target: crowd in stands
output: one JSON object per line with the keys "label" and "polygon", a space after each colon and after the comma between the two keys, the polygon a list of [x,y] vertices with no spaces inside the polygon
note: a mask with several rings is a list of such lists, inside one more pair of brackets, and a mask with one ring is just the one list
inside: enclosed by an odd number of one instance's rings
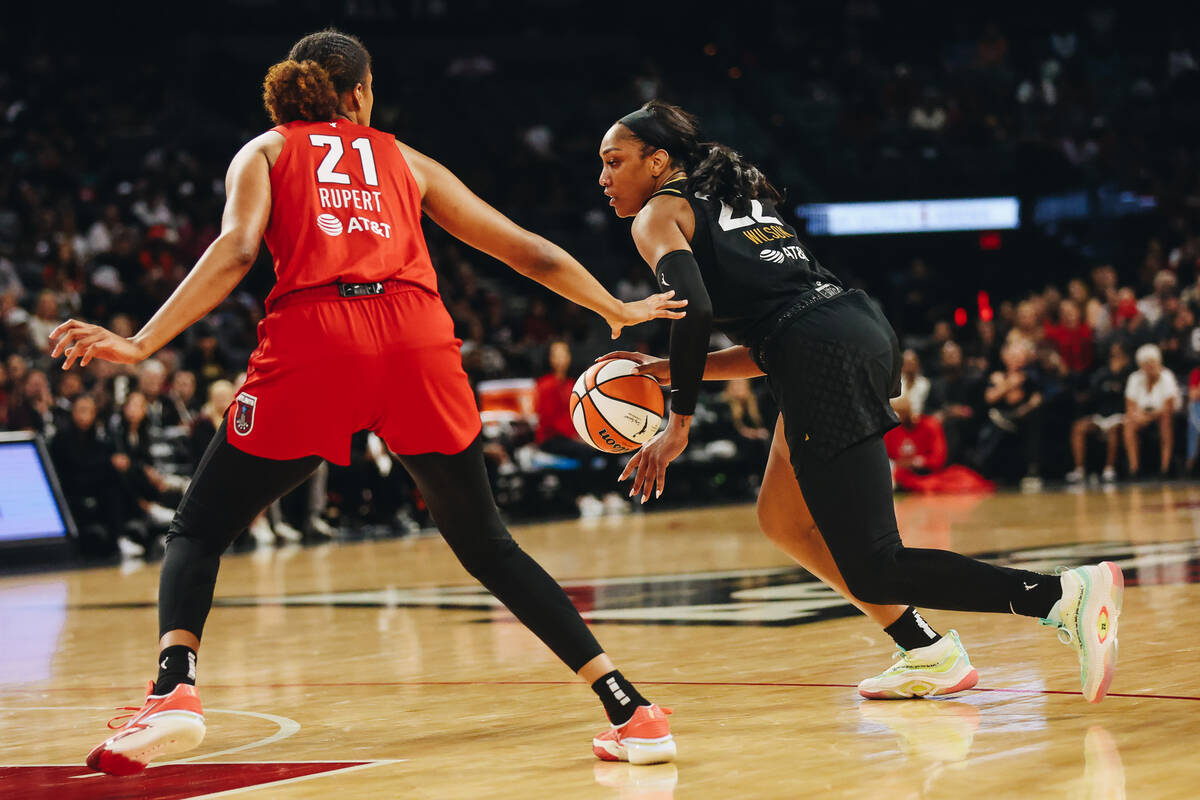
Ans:
{"label": "crowd in stands", "polygon": [[[1097,266],[1088,277],[1071,279],[1064,287],[1052,286],[1017,301],[1003,301],[994,312],[986,305],[971,331],[939,321],[930,337],[910,337],[912,348],[905,351],[899,411],[908,431],[922,423],[920,442],[910,442],[906,461],[897,467],[929,473],[948,463],[965,464],[996,480],[1037,488],[1045,477],[1080,483],[1090,475],[1105,482],[1149,476],[1170,477],[1195,473],[1200,444],[1200,272],[1195,252],[1178,250],[1141,297],[1132,287],[1117,285],[1117,271],[1110,265]],[[1187,288],[1180,292],[1178,271],[1183,271]],[[891,437],[914,438],[898,429]],[[921,462],[910,463],[919,449]]]}
{"label": "crowd in stands", "polygon": [[[879,298],[905,343],[901,429],[891,435],[899,485],[965,488],[955,464],[1002,483],[1105,480],[1192,473],[1200,453],[1200,156],[1195,147],[1197,63],[1186,37],[1120,39],[1114,11],[1005,25],[960,16],[926,31],[927,43],[891,36],[896,10],[881,2],[835,2],[811,20],[796,21],[796,4],[772,2],[761,50],[738,24],[707,32],[689,18],[662,58],[635,64],[617,81],[586,71],[547,69],[545,59],[567,63],[572,55],[450,53],[422,84],[388,72],[380,54],[377,121],[443,158],[500,210],[572,249],[623,300],[654,292],[652,277],[599,201],[595,144],[611,119],[660,93],[699,112],[710,134],[748,152],[798,199],[859,199],[913,190],[1019,192],[1030,175],[1040,190],[1111,184],[1152,194],[1158,208],[1134,236],[1067,226],[1039,240],[1055,262],[1011,265],[1022,277],[1007,288],[976,282],[970,269],[879,262],[871,273],[851,242],[809,241],[826,266]],[[239,144],[266,126],[259,109],[228,111],[222,77],[252,85],[267,62],[238,67],[248,50],[239,43],[204,64],[204,81],[169,80],[144,53],[80,41],[58,50],[0,30],[0,428],[36,431],[46,441],[78,522],[98,550],[152,548],[239,384],[273,276],[265,251],[243,285],[203,321],[145,363],[129,368],[99,362],[65,373],[49,358],[48,333],[71,315],[132,335],[170,293],[218,231],[225,165]],[[597,355],[615,347],[665,353],[667,325],[643,325],[612,344],[600,319],[527,283],[429,225],[427,235],[445,301],[463,341],[463,363],[474,385],[513,378],[528,381],[532,408],[484,427],[498,501],[512,513],[625,513],[630,505],[609,491],[620,466],[580,444],[565,413],[572,378]],[[325,471],[254,526],[257,542],[328,534],[330,524],[410,529],[428,522],[420,497],[376,436],[357,436],[350,468]],[[762,381],[705,386],[687,454],[672,469],[673,497],[752,498],[776,421]],[[990,291],[993,301],[956,320],[943,288]],[[95,80],[98,57],[125,79]],[[1022,295],[1032,273],[1046,286]],[[167,64],[169,46],[147,43]],[[797,78],[795,52],[807,53]],[[421,113],[450,106],[462,113]]]}

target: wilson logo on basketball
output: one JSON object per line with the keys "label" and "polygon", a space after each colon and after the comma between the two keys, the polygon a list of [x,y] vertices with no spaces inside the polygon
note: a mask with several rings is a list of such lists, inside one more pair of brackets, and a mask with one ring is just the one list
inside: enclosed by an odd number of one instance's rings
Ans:
{"label": "wilson logo on basketball", "polygon": [[326,234],[332,237],[340,236],[343,232],[343,223],[335,216],[328,213],[322,213],[316,217],[317,226]]}
{"label": "wilson logo on basketball", "polygon": [[617,452],[621,452],[629,449],[617,442],[609,433],[607,429],[602,428],[597,432],[597,436],[603,440],[611,449]]}

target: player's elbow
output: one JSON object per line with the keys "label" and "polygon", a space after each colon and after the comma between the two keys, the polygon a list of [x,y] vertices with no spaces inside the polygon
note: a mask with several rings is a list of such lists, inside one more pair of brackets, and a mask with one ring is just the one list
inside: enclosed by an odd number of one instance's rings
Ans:
{"label": "player's elbow", "polygon": [[557,266],[560,249],[542,237],[527,231],[522,231],[525,235],[519,244],[513,257],[509,262],[510,266],[519,273],[534,280],[553,271]]}
{"label": "player's elbow", "polygon": [[249,269],[256,260],[259,248],[259,240],[233,232],[222,235],[222,261],[234,269],[245,271]]}

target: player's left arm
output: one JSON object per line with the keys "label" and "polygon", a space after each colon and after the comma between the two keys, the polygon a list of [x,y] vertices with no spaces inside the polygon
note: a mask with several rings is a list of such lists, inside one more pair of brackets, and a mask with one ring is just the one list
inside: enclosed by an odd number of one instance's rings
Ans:
{"label": "player's left arm", "polygon": [[685,316],[682,307],[687,304],[672,298],[674,293],[666,292],[632,302],[622,302],[610,294],[596,278],[565,250],[542,237],[521,227],[476,195],[446,167],[406,145],[396,142],[422,192],[422,210],[438,225],[463,242],[505,263],[521,274],[540,283],[565,298],[602,316],[609,323],[615,340],[623,327],[658,318],[677,318]]}
{"label": "player's left arm", "polygon": [[55,345],[52,356],[67,355],[62,368],[69,369],[75,361],[84,367],[94,358],[123,363],[134,363],[150,356],[214,308],[229,295],[253,265],[270,216],[271,196],[268,159],[264,147],[266,137],[279,134],[265,134],[247,143],[232,160],[226,176],[226,201],[220,234],[206,250],[194,267],[162,306],[136,335],[130,338],[121,337],[102,327],[72,319],[57,327],[49,336]]}
{"label": "player's left arm", "polygon": [[706,289],[696,260],[684,231],[684,215],[691,213],[686,201],[671,197],[653,198],[635,218],[632,230],[634,241],[641,255],[654,270],[661,286],[675,290],[675,296],[688,302],[688,316],[672,322],[670,338],[671,409],[666,428],[633,456],[618,480],[623,480],[636,472],[630,496],[641,494],[643,504],[654,490],[659,497],[664,489],[666,466],[686,448],[701,381],[704,373],[713,313],[711,300]]}

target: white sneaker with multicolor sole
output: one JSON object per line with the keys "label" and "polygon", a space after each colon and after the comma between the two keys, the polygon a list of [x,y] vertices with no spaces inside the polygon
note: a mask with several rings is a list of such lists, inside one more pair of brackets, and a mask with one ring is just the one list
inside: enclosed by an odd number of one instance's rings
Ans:
{"label": "white sneaker with multicolor sole", "polygon": [[886,671],[877,676],[863,680],[858,686],[859,694],[868,699],[905,699],[949,695],[972,688],[978,681],[978,673],[972,666],[956,631],[951,630],[934,644],[910,650],[898,649],[896,662]]}
{"label": "white sneaker with multicolor sole", "polygon": [[1107,695],[1115,670],[1118,652],[1118,624],[1123,598],[1124,580],[1122,572],[1116,564],[1106,561],[1099,564],[1064,570],[1060,576],[1063,594],[1048,618],[1040,620],[1041,624],[1056,627],[1059,640],[1072,647],[1079,654],[1082,692],[1087,702],[1098,703]]}

